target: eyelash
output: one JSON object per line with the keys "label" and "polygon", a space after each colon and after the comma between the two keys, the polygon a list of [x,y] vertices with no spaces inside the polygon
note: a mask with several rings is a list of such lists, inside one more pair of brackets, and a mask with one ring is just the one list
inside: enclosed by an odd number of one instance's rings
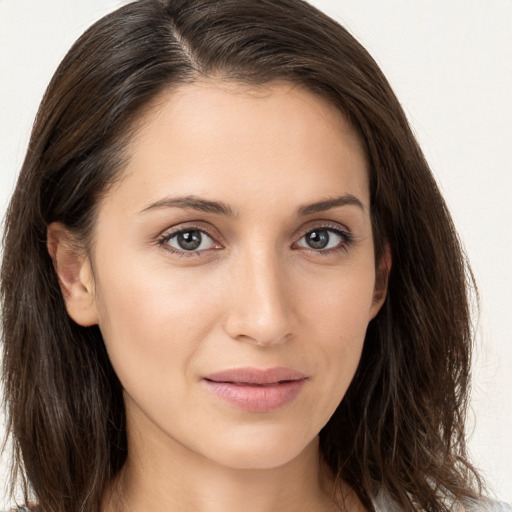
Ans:
{"label": "eyelash", "polygon": [[[342,229],[338,226],[334,226],[326,224],[320,225],[309,228],[303,232],[298,241],[302,240],[307,235],[315,231],[325,231],[335,234],[341,238],[340,245],[327,249],[322,249],[304,248],[309,251],[322,256],[326,256],[341,251],[347,252],[348,250],[355,242],[354,236],[348,231]],[[299,242],[295,242],[295,244]]]}
{"label": "eyelash", "polygon": [[[206,249],[198,251],[193,250],[189,251],[183,250],[178,250],[169,245],[169,241],[180,234],[192,231],[197,231],[208,237],[218,246],[215,250],[221,248],[220,244],[215,240],[214,236],[203,228],[191,225],[162,235],[157,240],[158,244],[168,251],[180,257],[200,257],[202,253],[212,249]],[[330,225],[319,225],[308,229],[302,233],[299,239],[294,245],[308,234],[317,231],[327,231],[335,234],[342,239],[341,245],[328,249],[322,249],[304,248],[310,252],[321,255],[328,255],[340,251],[347,251],[355,242],[353,235],[349,232]]]}
{"label": "eyelash", "polygon": [[181,233],[185,233],[193,231],[197,231],[204,235],[208,236],[220,249],[220,244],[215,240],[214,236],[207,231],[203,228],[198,226],[191,225],[184,228],[177,229],[168,233],[164,233],[158,240],[158,244],[168,251],[180,257],[200,257],[205,250],[201,251],[193,251],[179,250],[169,245],[169,241]]}

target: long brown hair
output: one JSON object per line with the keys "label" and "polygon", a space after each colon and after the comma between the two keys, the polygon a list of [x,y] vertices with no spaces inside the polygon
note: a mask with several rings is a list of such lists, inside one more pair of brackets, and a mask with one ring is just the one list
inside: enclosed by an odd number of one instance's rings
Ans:
{"label": "long brown hair", "polygon": [[360,365],[345,398],[320,434],[321,452],[334,474],[349,482],[367,507],[383,491],[404,510],[448,511],[450,502],[478,496],[479,479],[466,458],[464,428],[472,336],[467,296],[472,280],[448,211],[398,102],[383,74],[368,53],[342,26],[302,0],[140,0],[124,6],[97,22],[77,41],[58,68],[40,106],[24,163],[6,218],[1,282],[4,355],[3,370],[9,429],[14,445],[13,476],[22,479],[44,512],[97,511],[106,484],[121,468],[128,452],[121,387],[109,361],[98,327],[80,327],[68,317],[52,263],[46,249],[47,224],[62,221],[86,246],[91,242],[97,203],[123,171],[123,149],[130,140],[130,129],[143,110],[162,90],[209,76],[256,85],[286,79],[326,99],[350,121],[363,140],[370,171],[371,208],[377,263],[382,256],[385,242],[391,247],[393,263],[385,306],[369,326]]}

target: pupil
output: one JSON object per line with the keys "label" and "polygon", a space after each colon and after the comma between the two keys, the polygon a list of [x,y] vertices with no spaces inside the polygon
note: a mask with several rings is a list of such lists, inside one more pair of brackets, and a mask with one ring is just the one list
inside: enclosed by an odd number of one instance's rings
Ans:
{"label": "pupil", "polygon": [[325,230],[316,230],[318,231],[313,231],[307,235],[307,242],[309,246],[316,249],[320,249],[324,248],[328,245],[329,241],[329,233]]}
{"label": "pupil", "polygon": [[201,232],[197,230],[190,230],[192,231],[187,231],[179,233],[177,237],[177,240],[180,247],[185,250],[192,250],[196,249],[200,246],[202,239]]}

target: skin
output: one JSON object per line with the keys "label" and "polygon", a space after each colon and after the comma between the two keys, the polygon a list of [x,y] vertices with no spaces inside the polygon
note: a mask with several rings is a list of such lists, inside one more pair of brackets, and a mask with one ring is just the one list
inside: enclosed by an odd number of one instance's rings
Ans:
{"label": "skin", "polygon": [[[237,512],[338,510],[332,501],[333,479],[319,456],[318,435],[345,394],[358,365],[367,326],[383,304],[385,281],[377,276],[389,269],[389,257],[375,270],[367,165],[358,137],[342,116],[323,100],[291,84],[279,83],[256,88],[212,80],[184,86],[161,95],[144,116],[129,147],[129,159],[123,178],[100,203],[92,249],[78,254],[64,226],[51,224],[48,247],[56,265],[69,315],[81,325],[99,324],[114,368],[123,384],[127,415],[129,451],[126,466],[105,495],[103,510]],[[261,368],[288,367],[308,376],[299,394],[289,404],[270,412],[248,412],[220,399],[204,385],[203,377],[214,372],[246,366]],[[186,196],[219,202],[229,207],[230,215],[167,204],[169,199]],[[201,247],[188,253],[180,247],[175,230],[203,231]],[[345,200],[320,211],[298,212],[306,206],[340,197]],[[329,237],[329,250],[310,246],[314,229]],[[363,510],[355,496],[343,483],[346,510]]]}

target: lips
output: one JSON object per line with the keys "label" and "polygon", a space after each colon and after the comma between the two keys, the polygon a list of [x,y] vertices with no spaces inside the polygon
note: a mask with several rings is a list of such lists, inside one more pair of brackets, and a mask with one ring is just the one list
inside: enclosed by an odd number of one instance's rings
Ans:
{"label": "lips", "polygon": [[270,384],[274,384],[285,381],[293,381],[306,378],[306,375],[291,369],[282,367],[278,367],[267,369],[262,369],[248,367],[229,370],[216,373],[206,376],[205,379],[214,382],[218,382],[260,385]]}
{"label": "lips", "polygon": [[223,371],[205,376],[203,380],[207,388],[220,398],[234,406],[250,412],[269,412],[280,408],[291,402],[300,392],[308,377],[300,372],[288,368],[280,367],[265,369],[247,367]]}

